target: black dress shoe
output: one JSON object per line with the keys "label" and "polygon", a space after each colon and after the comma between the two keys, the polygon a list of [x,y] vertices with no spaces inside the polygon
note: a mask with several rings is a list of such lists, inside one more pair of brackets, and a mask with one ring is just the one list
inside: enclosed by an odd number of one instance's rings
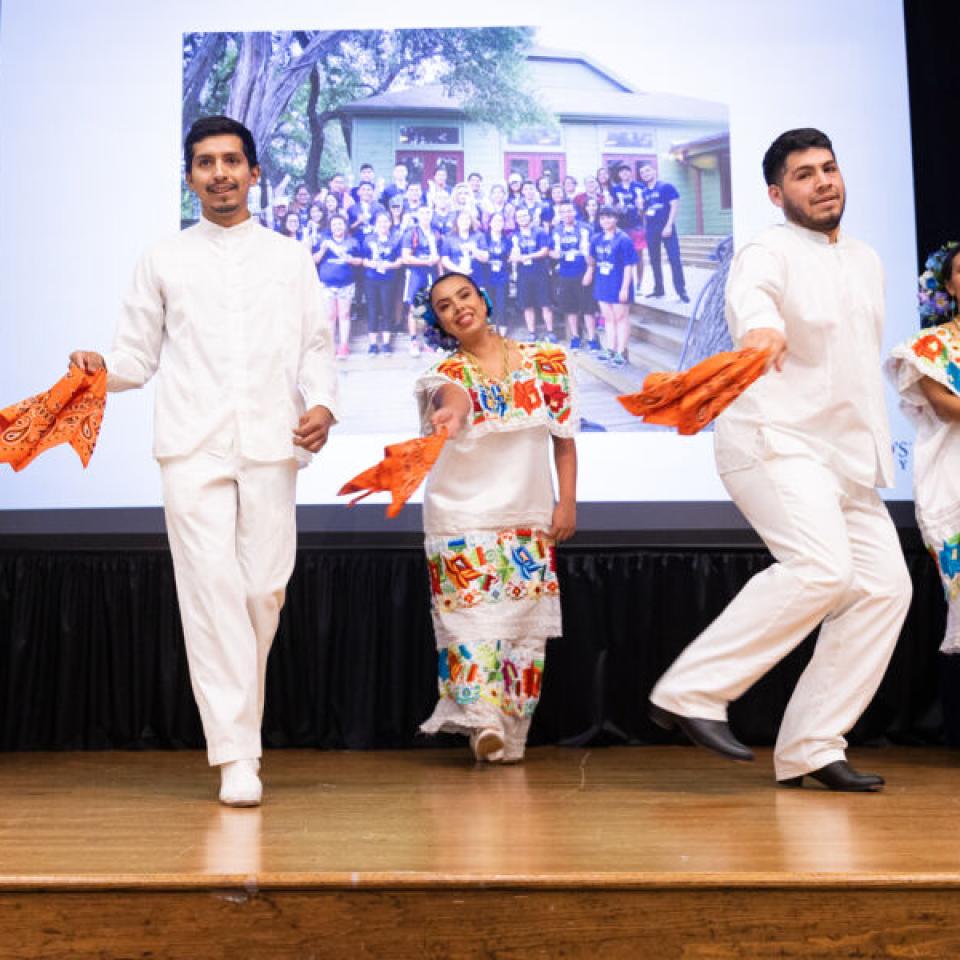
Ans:
{"label": "black dress shoe", "polygon": [[666,730],[678,728],[694,743],[730,759],[738,761],[752,761],[755,757],[749,748],[736,739],[726,722],[720,721],[687,717],[668,711],[650,702],[650,719],[659,726]]}
{"label": "black dress shoe", "polygon": [[[838,760],[805,775],[818,781],[831,790],[846,792],[877,792],[883,789],[885,782],[881,776],[874,774],[861,774],[850,767],[846,760]],[[803,775],[778,781],[779,785],[791,788],[800,788],[803,784]]]}

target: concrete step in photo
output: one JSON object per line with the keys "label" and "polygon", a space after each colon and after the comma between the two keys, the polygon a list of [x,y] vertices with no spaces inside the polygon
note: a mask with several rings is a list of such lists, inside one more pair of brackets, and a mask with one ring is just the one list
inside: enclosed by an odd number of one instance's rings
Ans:
{"label": "concrete step in photo", "polygon": [[680,355],[680,349],[667,349],[647,341],[631,338],[629,349],[629,356],[630,364],[641,372],[643,376],[652,371],[674,372],[677,368]]}
{"label": "concrete step in photo", "polygon": [[642,323],[654,323],[674,326],[686,330],[691,313],[692,303],[684,304],[675,298],[649,299],[641,297],[639,302],[631,306],[631,324],[636,325]]}
{"label": "concrete step in photo", "polygon": [[631,325],[631,341],[649,345],[679,355],[682,349],[686,334],[686,328],[669,323],[664,323],[643,321]]}

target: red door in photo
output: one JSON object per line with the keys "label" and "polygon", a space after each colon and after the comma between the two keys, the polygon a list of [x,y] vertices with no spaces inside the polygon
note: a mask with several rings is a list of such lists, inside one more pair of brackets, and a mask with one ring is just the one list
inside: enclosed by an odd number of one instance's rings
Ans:
{"label": "red door in photo", "polygon": [[526,179],[536,181],[545,174],[549,175],[552,183],[561,182],[566,174],[566,158],[563,153],[549,154],[534,152],[512,152],[504,154],[504,176],[506,180],[513,173],[518,173]]}
{"label": "red door in photo", "polygon": [[408,182],[419,183],[426,193],[428,181],[433,178],[438,165],[443,166],[447,173],[447,183],[450,188],[464,180],[464,158],[463,151],[429,151],[397,150],[395,163],[405,163],[408,169]]}

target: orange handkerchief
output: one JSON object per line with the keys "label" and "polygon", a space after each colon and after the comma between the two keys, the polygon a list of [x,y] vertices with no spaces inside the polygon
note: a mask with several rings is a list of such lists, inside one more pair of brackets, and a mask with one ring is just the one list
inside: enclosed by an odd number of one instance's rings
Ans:
{"label": "orange handkerchief", "polygon": [[676,427],[680,434],[688,435],[697,433],[715,419],[725,408],[745,391],[763,372],[769,355],[768,351],[750,350],[720,352],[682,373],[652,373],[645,379],[642,392],[619,396],[618,400],[632,414],[642,418],[644,422]]}
{"label": "orange handkerchief", "polygon": [[91,375],[72,364],[67,374],[47,391],[0,410],[0,463],[7,462],[16,471],[22,470],[44,451],[62,443],[69,443],[79,456],[84,467],[88,465],[97,441],[105,408],[107,371],[101,370]]}
{"label": "orange handkerchief", "polygon": [[433,435],[406,441],[386,447],[384,459],[347,482],[339,491],[339,495],[361,493],[348,505],[352,506],[372,493],[386,491],[391,494],[392,500],[386,511],[388,518],[396,517],[404,505],[426,476],[438,457],[447,438],[446,430],[442,430]]}

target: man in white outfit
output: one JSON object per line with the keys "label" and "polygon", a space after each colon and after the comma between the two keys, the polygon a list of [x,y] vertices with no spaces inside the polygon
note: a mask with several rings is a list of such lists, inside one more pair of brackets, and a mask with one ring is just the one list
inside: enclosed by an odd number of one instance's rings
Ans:
{"label": "man in white outfit", "polygon": [[249,215],[246,197],[260,176],[252,134],[227,116],[198,119],[187,135],[184,151],[187,184],[201,200],[201,222],[150,249],[138,263],[109,355],[77,350],[70,359],[89,372],[106,365],[111,392],[140,387],[157,374],[154,452],[161,466],[165,513],[192,684],[207,740],[209,763],[221,767],[221,802],[236,806],[258,805],[263,791],[258,777],[266,664],[295,557],[295,475],[325,443],[335,414],[337,393],[332,347],[313,261],[304,246],[263,227]]}
{"label": "man in white outfit", "polygon": [[651,717],[664,728],[679,727],[695,742],[735,759],[750,760],[752,754],[727,727],[727,707],[821,623],[818,643],[786,709],[774,752],[776,778],[783,786],[800,786],[807,775],[838,791],[878,791],[884,779],[855,771],[846,763],[844,737],[873,697],[885,671],[909,605],[911,587],[895,528],[875,486],[892,486],[892,454],[880,372],[884,303],[882,267],[874,250],[840,232],[846,190],[829,139],[818,130],[804,129],[785,132],[771,146],[762,161],[769,197],[784,212],[786,223],[769,229],[738,251],[727,287],[727,321],[738,347],[770,350],[769,371],[718,419],[715,438],[717,468],[733,500],[763,539],[777,562],[753,578],[714,622],[679,657],[651,692]]}

